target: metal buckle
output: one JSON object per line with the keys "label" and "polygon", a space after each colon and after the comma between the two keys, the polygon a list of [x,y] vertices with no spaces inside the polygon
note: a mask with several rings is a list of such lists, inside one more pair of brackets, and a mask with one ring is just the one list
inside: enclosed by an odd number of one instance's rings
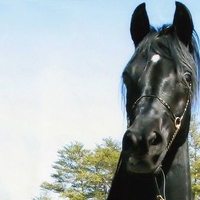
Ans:
{"label": "metal buckle", "polygon": [[165,200],[161,195],[157,195],[157,200]]}

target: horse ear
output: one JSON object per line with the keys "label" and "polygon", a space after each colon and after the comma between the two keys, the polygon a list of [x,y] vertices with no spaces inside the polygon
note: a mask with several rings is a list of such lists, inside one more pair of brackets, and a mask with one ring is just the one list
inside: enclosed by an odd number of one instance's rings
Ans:
{"label": "horse ear", "polygon": [[176,2],[176,10],[174,16],[173,26],[176,33],[180,40],[187,46],[188,46],[191,41],[192,35],[194,28],[192,18],[190,12],[187,7],[183,4],[179,2]]}
{"label": "horse ear", "polygon": [[132,16],[130,28],[131,35],[132,39],[134,42],[135,46],[137,46],[149,32],[150,30],[150,26],[148,16],[145,7],[145,3],[142,3],[136,8]]}

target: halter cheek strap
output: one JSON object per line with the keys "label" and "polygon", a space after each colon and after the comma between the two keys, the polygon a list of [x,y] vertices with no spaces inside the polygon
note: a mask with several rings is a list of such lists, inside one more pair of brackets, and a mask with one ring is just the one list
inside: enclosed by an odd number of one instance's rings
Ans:
{"label": "halter cheek strap", "polygon": [[[174,121],[175,131],[165,150],[160,157],[159,161],[162,157],[161,163],[162,161],[169,150],[178,133],[181,127],[182,123],[182,121],[188,108],[191,98],[191,83],[188,88],[188,95],[184,110],[183,111],[182,115],[179,117],[174,115],[175,117]],[[169,109],[171,110],[170,106]]]}

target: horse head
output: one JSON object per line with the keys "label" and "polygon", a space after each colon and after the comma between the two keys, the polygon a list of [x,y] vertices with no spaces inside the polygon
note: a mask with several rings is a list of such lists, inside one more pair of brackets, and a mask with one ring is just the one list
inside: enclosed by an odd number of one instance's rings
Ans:
{"label": "horse head", "polygon": [[191,105],[192,97],[196,87],[197,74],[195,64],[195,60],[193,40],[193,22],[189,11],[183,4],[176,2],[176,9],[172,26],[163,26],[159,31],[150,26],[144,3],[137,7],[132,16],[130,31],[135,47],[135,53],[125,68],[122,75],[123,81],[126,88],[126,107],[128,123],[128,128],[124,135],[123,140],[122,156],[125,160],[126,168],[129,173],[144,174],[153,174],[158,172],[166,155],[174,146],[178,147],[182,145],[186,140],[189,126]]}

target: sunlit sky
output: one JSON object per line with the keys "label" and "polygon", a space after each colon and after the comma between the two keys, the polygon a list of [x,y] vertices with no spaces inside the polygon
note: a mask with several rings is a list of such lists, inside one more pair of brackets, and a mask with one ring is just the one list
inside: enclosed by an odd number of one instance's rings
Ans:
{"label": "sunlit sky", "polygon": [[[111,137],[120,141],[127,125],[121,101],[121,72],[135,50],[129,32],[130,19],[133,11],[137,5],[143,2],[142,0],[111,0],[107,1],[97,0],[0,0],[0,139],[0,200],[31,200],[34,196],[39,195],[39,187],[42,182],[49,180],[52,169],[51,165],[56,159],[57,150],[64,145],[76,140],[83,143],[88,148],[93,148],[97,143],[101,143],[102,138]],[[171,0],[147,0],[146,4],[151,24],[157,26],[172,22],[175,8],[175,3]],[[194,0],[183,1],[191,11],[196,30],[200,35],[200,1]]]}

